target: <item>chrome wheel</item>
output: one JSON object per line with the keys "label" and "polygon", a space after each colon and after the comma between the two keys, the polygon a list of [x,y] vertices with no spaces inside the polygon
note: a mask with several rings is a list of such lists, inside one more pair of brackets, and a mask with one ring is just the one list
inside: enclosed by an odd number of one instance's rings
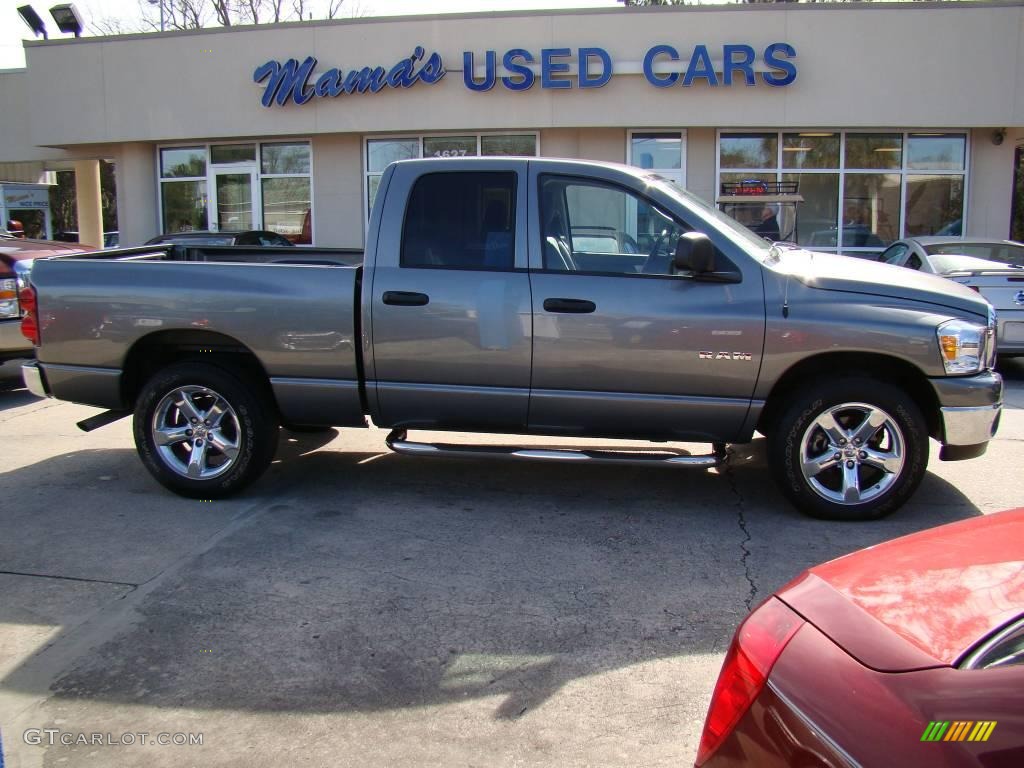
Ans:
{"label": "chrome wheel", "polygon": [[233,466],[239,454],[241,441],[240,421],[235,411],[226,399],[213,390],[203,386],[189,385],[175,388],[162,398],[154,411],[151,425],[153,441],[163,462],[178,475],[195,480],[207,480],[224,474]]}
{"label": "chrome wheel", "polygon": [[858,402],[850,402],[830,407],[812,420],[803,433],[800,444],[800,467],[805,481],[819,496],[841,505],[854,505],[869,502],[886,492],[900,476],[904,467],[906,451],[904,436],[896,421],[887,412],[876,406]]}

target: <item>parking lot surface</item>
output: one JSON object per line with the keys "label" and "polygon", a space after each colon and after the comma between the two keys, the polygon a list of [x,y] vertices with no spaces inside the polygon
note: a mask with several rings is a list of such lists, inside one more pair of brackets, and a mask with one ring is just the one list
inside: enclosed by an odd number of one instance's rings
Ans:
{"label": "parking lot surface", "polygon": [[[135,456],[128,419],[86,435],[74,423],[96,410],[35,398],[20,387],[15,366],[4,366],[0,392],[0,734],[7,766],[417,766],[692,765],[707,703],[731,632],[752,605],[810,565],[896,536],[972,516],[1024,505],[1024,360],[1006,363],[1007,405],[998,437],[980,460],[941,464],[934,442],[929,472],[916,497],[893,517],[874,523],[840,524],[804,519],[785,503],[767,477],[763,439],[735,448],[728,469],[706,471],[420,459],[388,454],[382,430],[346,430],[308,436],[283,432],[278,459],[262,480],[237,499],[209,503],[176,498],[153,481]],[[158,734],[201,735],[202,744],[151,745]],[[59,744],[62,733],[74,741],[102,733],[103,743]]]}

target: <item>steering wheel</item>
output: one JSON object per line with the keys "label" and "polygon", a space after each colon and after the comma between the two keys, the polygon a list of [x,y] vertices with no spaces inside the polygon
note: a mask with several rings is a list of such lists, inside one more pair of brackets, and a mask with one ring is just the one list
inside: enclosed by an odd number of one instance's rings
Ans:
{"label": "steering wheel", "polygon": [[668,274],[668,263],[667,259],[660,259],[659,254],[667,243],[670,236],[670,230],[666,228],[659,234],[640,271],[643,274]]}

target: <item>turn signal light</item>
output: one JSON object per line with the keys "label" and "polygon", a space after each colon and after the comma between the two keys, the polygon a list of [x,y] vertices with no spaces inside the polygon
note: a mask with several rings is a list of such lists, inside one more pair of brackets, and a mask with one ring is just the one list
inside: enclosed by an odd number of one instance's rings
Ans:
{"label": "turn signal light", "polygon": [[710,704],[696,759],[696,766],[701,766],[711,757],[731,733],[765,686],[771,669],[790,640],[805,622],[801,617],[776,598],[772,596],[746,618],[737,630],[724,661]]}
{"label": "turn signal light", "polygon": [[30,285],[21,289],[18,296],[23,314],[21,321],[21,334],[35,346],[40,345],[40,338],[38,318],[38,310],[35,289]]}
{"label": "turn signal light", "polygon": [[952,361],[956,359],[959,351],[959,340],[957,336],[953,335],[941,335],[939,338],[940,346],[943,356],[948,360]]}

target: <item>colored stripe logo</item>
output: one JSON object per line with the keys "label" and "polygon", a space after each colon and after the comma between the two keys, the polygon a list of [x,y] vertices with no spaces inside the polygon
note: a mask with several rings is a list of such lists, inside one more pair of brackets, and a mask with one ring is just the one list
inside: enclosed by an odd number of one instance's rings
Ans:
{"label": "colored stripe logo", "polygon": [[920,739],[923,742],[935,742],[939,741],[956,742],[983,742],[988,741],[998,721],[930,721]]}

